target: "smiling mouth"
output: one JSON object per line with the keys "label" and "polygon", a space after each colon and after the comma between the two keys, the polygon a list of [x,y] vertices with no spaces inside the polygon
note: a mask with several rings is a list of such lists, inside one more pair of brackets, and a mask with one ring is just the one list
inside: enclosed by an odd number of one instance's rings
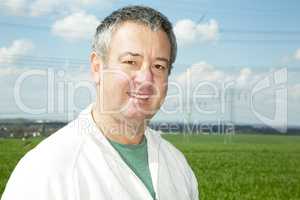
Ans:
{"label": "smiling mouth", "polygon": [[131,92],[127,92],[128,95],[133,98],[140,100],[144,100],[145,101],[150,99],[152,95],[153,94],[138,93]]}

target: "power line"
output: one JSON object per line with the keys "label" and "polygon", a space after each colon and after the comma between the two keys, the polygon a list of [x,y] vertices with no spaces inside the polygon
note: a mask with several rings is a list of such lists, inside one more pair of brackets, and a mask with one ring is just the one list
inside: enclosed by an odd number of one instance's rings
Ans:
{"label": "power line", "polygon": [[[90,63],[88,59],[80,58],[65,57],[43,56],[26,55],[16,54],[11,54],[3,57],[6,58],[6,57],[10,59],[21,60],[27,62],[33,62],[38,61],[48,63],[56,63],[58,62],[65,63],[82,64],[88,64]],[[228,68],[234,68],[247,67],[248,64],[244,64],[246,65],[237,65],[223,66],[221,67]],[[196,63],[181,63],[175,62],[174,65],[179,66],[190,66]],[[259,65],[255,65],[255,68],[262,69],[270,69],[268,68],[273,67],[275,66]],[[280,66],[277,67],[283,67],[284,65]]]}
{"label": "power line", "polygon": [[300,30],[285,30],[287,31],[279,30],[247,30],[229,29],[220,29],[221,34],[222,33],[226,33],[243,34],[261,34],[268,35],[266,34],[279,35],[299,35],[300,37]]}
{"label": "power line", "polygon": [[[220,33],[225,34],[253,34],[272,35],[299,35],[300,37],[300,30],[248,30],[228,29],[222,29],[224,28],[220,29]],[[40,25],[33,25],[16,23],[6,22],[0,21],[0,25],[14,27],[19,27],[26,28],[34,30],[38,30],[47,31],[51,30],[51,28],[50,26]],[[80,32],[80,27],[77,28],[79,29],[74,29],[69,31],[71,32]],[[296,40],[291,40],[294,41]]]}
{"label": "power line", "polygon": [[4,22],[2,22],[4,21],[0,22],[0,25],[6,26],[19,27],[33,29],[48,30],[51,28],[50,26],[38,25],[21,24],[20,23]]}
{"label": "power line", "polygon": [[27,59],[47,61],[49,60],[52,61],[54,60],[59,61],[73,61],[79,63],[87,63],[87,59],[70,58],[66,57],[55,57],[37,56],[29,55],[13,54],[9,54],[11,55],[6,55],[5,57],[13,59]]}
{"label": "power line", "polygon": [[[62,63],[60,64],[48,62],[43,63],[23,62],[15,62],[13,63],[7,64],[7,67],[21,67],[21,66],[25,67],[24,70],[41,69],[46,69],[50,67],[52,67],[56,69],[79,69],[83,71],[88,71],[89,69],[89,64],[87,63],[86,65],[70,64]],[[238,72],[243,68],[247,68],[243,65],[238,66],[234,65],[236,66],[215,66],[216,69],[223,69],[224,71],[240,73]],[[270,72],[270,70],[274,70],[282,68],[283,67],[264,66],[260,66],[262,67],[246,67],[250,69],[254,72]],[[296,72],[300,72],[300,68],[294,67],[287,67],[289,73]],[[186,68],[192,66],[192,63],[191,65],[187,65],[175,64],[174,69],[182,67]],[[0,66],[5,67],[3,64]]]}
{"label": "power line", "polygon": [[248,7],[240,8],[236,10],[232,9],[227,9],[221,8],[223,9],[215,8],[209,8],[204,4],[200,5],[198,1],[196,6],[194,1],[183,1],[185,2],[180,1],[172,2],[172,5],[168,2],[164,1],[160,1],[156,6],[159,7],[159,6],[163,9],[170,9],[179,8],[177,9],[181,11],[179,12],[200,13],[205,13],[230,14],[236,15],[237,14],[248,15],[253,14],[264,15],[273,15],[282,14],[283,12],[287,13],[293,11],[296,13],[299,11],[295,8],[295,10],[291,10],[291,9],[287,10],[281,9],[265,9],[252,7]]}
{"label": "power line", "polygon": [[[239,10],[227,9],[209,8],[204,4],[199,4],[199,2],[198,1],[196,5],[193,1],[184,2],[178,1],[174,2],[173,1],[171,5],[170,2],[161,1],[157,4],[152,4],[152,6],[159,7],[162,9],[178,7],[179,8],[181,12],[198,13],[200,12],[211,13],[238,14],[247,14],[245,15],[254,14],[264,14],[262,15],[271,14],[281,14],[286,10],[280,9],[281,10],[254,8],[255,7],[249,8],[240,8]],[[60,4],[60,8],[59,10],[55,9],[50,10],[46,9],[34,9],[43,15],[60,15],[65,11],[70,11],[71,9],[66,5]],[[0,8],[3,9],[7,10],[8,7],[16,7],[19,5],[18,4],[10,2],[1,2],[0,4]],[[127,5],[121,2],[115,2],[114,5],[118,7]],[[30,10],[29,6],[25,6],[23,11],[30,11]],[[95,12],[103,12],[103,10],[96,9]],[[84,7],[90,7],[88,6],[81,6]],[[292,10],[288,10],[289,13]],[[297,9],[293,11],[297,12]],[[59,6],[55,6],[56,8]]]}
{"label": "power line", "polygon": [[[53,57],[43,56],[25,55],[15,54],[11,54],[6,56],[3,58],[8,58],[8,60],[5,64],[15,64],[17,63],[30,65],[33,64],[50,64],[54,65],[58,64],[67,65],[69,64],[77,67],[81,65],[88,65],[90,64],[88,60],[89,59],[77,58],[73,58]],[[296,69],[300,70],[300,68],[293,67],[289,67],[284,65],[279,65],[274,67],[274,63],[273,65],[256,65],[251,67],[247,66],[249,64],[241,65],[236,65],[232,64],[234,65],[220,66],[215,66],[218,68],[230,69],[234,69],[239,70],[240,68],[244,68],[246,67],[257,70],[269,70],[272,68],[288,67],[289,70],[296,70]],[[180,63],[176,62],[175,64],[174,62],[174,67],[189,67],[196,63]]]}
{"label": "power line", "polygon": [[[37,69],[53,67],[54,68],[70,68],[74,69],[79,68],[88,68],[86,67],[90,65],[86,65],[70,64],[66,64],[60,63],[62,64],[56,63],[26,63],[17,61],[12,63],[8,63],[7,62],[6,67],[16,66],[14,67],[20,67],[22,66],[26,68],[31,67],[28,69]],[[0,66],[5,67],[5,63],[3,66],[3,64]]]}
{"label": "power line", "polygon": [[250,39],[220,39],[222,40],[218,40],[218,42],[225,43],[243,43],[252,44],[250,43],[256,44],[260,44],[265,45],[267,43],[277,44],[281,44],[292,43],[299,42],[300,44],[300,39],[291,39],[287,40],[281,39],[282,40],[277,39],[272,40],[268,39],[264,40],[260,39],[261,40],[257,39],[258,40]]}
{"label": "power line", "polygon": [[[43,16],[48,15],[46,16],[57,15],[61,15],[65,12],[69,10],[71,11],[71,9],[67,9],[67,7],[62,5],[59,6],[60,9],[58,11],[58,6],[55,6],[54,9],[49,9],[51,10],[44,8],[46,9],[36,9],[36,8],[33,10],[39,13],[39,15]],[[22,15],[26,14],[28,15],[31,10],[30,11],[30,7],[17,7],[20,6],[11,2],[0,2],[0,10],[4,10],[8,13],[14,11],[8,11],[8,10],[10,7],[15,8],[19,8],[20,16],[24,17]]]}
{"label": "power line", "polygon": [[61,66],[69,68],[70,67],[74,68],[79,67],[88,66],[89,64],[90,63],[85,60],[77,59],[71,58],[73,59],[68,58],[54,57],[40,57],[32,56],[18,55],[17,54],[13,55],[3,56],[2,66],[6,64],[8,66],[12,65],[25,66],[31,66],[48,67]]}

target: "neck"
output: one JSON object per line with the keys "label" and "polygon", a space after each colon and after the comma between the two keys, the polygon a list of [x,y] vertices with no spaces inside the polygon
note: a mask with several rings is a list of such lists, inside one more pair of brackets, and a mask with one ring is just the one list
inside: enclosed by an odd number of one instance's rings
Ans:
{"label": "neck", "polygon": [[97,126],[100,130],[104,136],[113,141],[123,144],[138,144],[142,141],[146,127],[148,124],[148,122],[144,120],[131,120],[120,117],[117,117],[111,114],[105,114],[101,113],[98,105],[96,104],[92,109],[92,116]]}

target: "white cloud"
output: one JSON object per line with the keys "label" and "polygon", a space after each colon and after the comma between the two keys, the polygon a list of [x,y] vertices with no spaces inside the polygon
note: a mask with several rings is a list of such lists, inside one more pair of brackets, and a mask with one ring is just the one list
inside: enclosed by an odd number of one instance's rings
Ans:
{"label": "white cloud", "polygon": [[77,0],[77,3],[81,5],[89,5],[94,4],[98,1],[96,0]]}
{"label": "white cloud", "polygon": [[28,0],[2,0],[1,2],[1,6],[4,12],[13,14],[14,15],[23,15],[25,13],[26,9],[26,5]]}
{"label": "white cloud", "polygon": [[7,67],[5,68],[0,68],[0,77],[3,76],[8,76],[17,75],[23,72],[24,70],[25,69],[21,69],[14,67]]}
{"label": "white cloud", "polygon": [[51,13],[55,11],[60,11],[64,9],[65,9],[63,1],[57,0],[36,0],[29,6],[30,8],[30,14],[33,16],[38,16],[47,14]]}
{"label": "white cloud", "polygon": [[294,57],[296,60],[300,60],[300,48],[298,49],[297,49],[294,55]]}
{"label": "white cloud", "polygon": [[183,73],[176,78],[176,79],[178,82],[183,83],[187,82],[187,79],[189,79],[189,81],[194,83],[200,81],[215,81],[219,80],[224,79],[225,75],[222,71],[215,69],[214,66],[211,65],[203,61],[199,62],[194,64],[190,67]]}
{"label": "white cloud", "polygon": [[297,84],[289,86],[288,90],[289,94],[289,96],[290,96],[295,99],[296,99],[300,98],[300,84]]}
{"label": "white cloud", "polygon": [[[1,96],[0,109],[2,111],[3,116],[10,116],[10,113],[18,113],[18,115],[23,114],[28,115],[28,117],[36,117],[40,118],[42,116],[34,115],[29,113],[30,108],[47,108],[47,105],[53,105],[53,113],[44,113],[44,116],[50,117],[54,119],[58,117],[70,120],[73,117],[68,115],[68,110],[82,110],[87,105],[88,105],[95,95],[95,90],[93,82],[89,80],[90,74],[88,68],[73,67],[62,72],[62,67],[58,67],[58,69],[50,68],[43,68],[27,67],[21,68],[13,65],[7,68],[0,67],[0,94],[6,94]],[[24,110],[22,105],[25,105],[28,109]],[[69,102],[66,105],[65,102]]]}
{"label": "white cloud", "polygon": [[254,73],[250,70],[252,69],[246,68],[242,68],[239,73],[239,74],[236,78],[236,80],[238,84],[238,85],[243,86],[244,86],[250,82],[253,77],[251,75]]}
{"label": "white cloud", "polygon": [[209,82],[217,86],[221,86],[218,84],[227,83],[233,81],[235,87],[240,89],[245,88],[243,89],[249,88],[264,75],[259,73],[254,73],[251,69],[247,68],[242,68],[238,71],[222,70],[218,69],[214,66],[203,61],[191,65],[185,72],[175,77],[175,81],[181,85],[185,87],[187,83],[190,83],[190,86],[193,87],[199,83],[204,82]]}
{"label": "white cloud", "polygon": [[[171,89],[173,89],[167,99],[166,106],[169,110],[172,109],[176,110],[179,106],[184,113],[186,106],[190,104],[194,119],[200,119],[202,116],[206,121],[209,116],[205,111],[215,111],[216,119],[227,119],[231,112],[234,112],[235,119],[232,121],[243,121],[248,123],[250,121],[257,123],[267,123],[266,119],[277,124],[281,125],[285,119],[281,118],[277,118],[280,113],[288,112],[289,118],[289,122],[297,123],[297,117],[293,114],[299,111],[300,85],[297,79],[299,76],[299,70],[293,77],[289,76],[288,82],[286,82],[284,73],[285,69],[262,71],[260,69],[254,70],[247,68],[241,68],[237,71],[230,69],[217,69],[216,67],[205,62],[198,62],[189,67],[185,72],[175,77],[176,82],[171,85]],[[231,91],[227,90],[233,86],[235,90]],[[288,90],[288,96],[285,95]]]}
{"label": "white cloud", "polygon": [[52,32],[53,34],[61,37],[68,41],[80,40],[85,39],[91,38],[96,28],[99,23],[99,20],[93,15],[86,14],[86,13],[81,11],[72,14],[62,19],[60,19],[53,24],[52,28]]}
{"label": "white cloud", "polygon": [[0,9],[7,13],[14,15],[21,15],[38,16],[52,14],[66,15],[79,10],[93,6],[97,5],[100,9],[109,6],[117,0],[2,0]]}
{"label": "white cloud", "polygon": [[219,26],[217,21],[213,19],[206,23],[200,24],[201,23],[198,24],[193,21],[189,19],[185,19],[177,22],[174,27],[174,31],[177,38],[178,43],[182,45],[187,44],[189,44],[197,42],[214,41],[218,39],[219,31]]}
{"label": "white cloud", "polygon": [[[49,76],[55,75],[55,81],[59,81],[64,82],[62,81],[70,82],[91,81],[90,73],[88,67],[78,65],[77,67],[73,67],[68,69],[63,69],[64,67],[62,66],[54,68],[47,68],[25,67],[19,67],[15,65],[12,65],[8,67],[1,67],[0,70],[0,77],[4,77],[8,79],[15,79],[19,76],[26,72],[28,74],[36,74],[36,70],[42,71],[46,74],[45,75],[41,75],[42,79],[47,79],[47,72],[49,72]],[[28,79],[35,79],[39,76],[33,76]]]}
{"label": "white cloud", "polygon": [[17,60],[19,56],[21,56],[25,55],[32,50],[33,46],[32,42],[28,40],[20,39],[19,40],[12,41],[14,42],[8,47],[1,47],[0,50],[0,64],[9,64],[13,63]]}
{"label": "white cloud", "polygon": [[[37,0],[30,4],[30,11],[32,16],[38,16],[53,13],[64,14],[68,14],[72,12],[78,11],[85,7],[90,6],[97,3],[100,3],[99,1],[95,0],[72,0],[74,1],[68,0]],[[104,3],[105,2],[101,2],[102,3]]]}

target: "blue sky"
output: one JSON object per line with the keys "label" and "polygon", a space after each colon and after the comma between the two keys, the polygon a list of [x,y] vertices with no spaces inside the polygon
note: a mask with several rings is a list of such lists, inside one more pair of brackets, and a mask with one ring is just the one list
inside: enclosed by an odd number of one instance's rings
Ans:
{"label": "blue sky", "polygon": [[[55,118],[64,114],[42,115],[31,115],[22,112],[15,103],[14,86],[21,73],[29,69],[41,69],[45,70],[50,67],[57,70],[67,68],[71,74],[80,69],[80,79],[82,74],[81,70],[87,73],[92,31],[90,31],[91,25],[99,21],[114,10],[123,6],[131,4],[147,5],[157,9],[169,17],[177,31],[179,46],[178,57],[170,80],[176,80],[194,65],[199,66],[192,68],[204,71],[207,77],[201,76],[197,80],[204,80],[208,77],[216,77],[209,80],[215,82],[231,79],[244,79],[250,84],[269,75],[271,70],[288,67],[288,82],[286,86],[288,93],[288,122],[292,125],[299,125],[298,119],[300,115],[300,111],[298,107],[300,95],[300,83],[298,79],[300,63],[300,30],[299,26],[300,16],[300,2],[295,0],[284,1],[274,0],[267,0],[263,1],[255,0],[248,1],[236,0],[216,1],[218,0],[156,1],[78,0],[43,0],[0,0],[0,56],[1,82],[2,86],[0,90],[3,95],[0,102],[1,113],[2,117],[10,117]],[[41,83],[39,90],[31,86],[30,80],[23,88],[28,91],[24,96],[30,105],[43,108],[44,102],[40,98],[45,85]],[[236,120],[242,123],[260,123],[259,119],[245,110],[248,106],[244,105],[235,109],[240,115]],[[213,116],[198,114],[193,114],[195,118],[209,121],[219,119],[217,113]],[[172,115],[160,115],[165,119],[180,120]],[[272,106],[263,112],[274,113]],[[80,109],[90,100],[82,100]],[[70,37],[70,31],[74,31],[74,36]],[[159,114],[156,119],[161,119]],[[74,23],[72,27],[69,23]]]}

